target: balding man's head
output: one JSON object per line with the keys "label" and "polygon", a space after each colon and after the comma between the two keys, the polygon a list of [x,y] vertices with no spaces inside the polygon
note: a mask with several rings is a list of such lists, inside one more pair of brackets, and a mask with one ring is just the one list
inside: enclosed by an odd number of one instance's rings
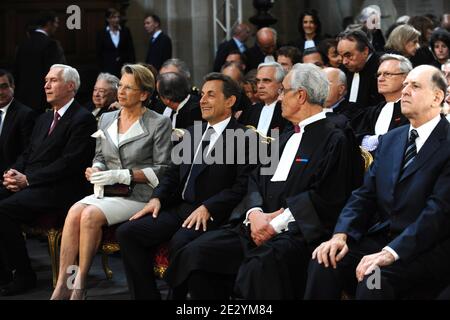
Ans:
{"label": "balding man's head", "polygon": [[344,97],[347,91],[346,77],[344,72],[337,68],[324,68],[323,70],[327,76],[329,83],[329,91],[327,99],[324,105],[324,107],[328,108],[334,105]]}
{"label": "balding man's head", "polygon": [[277,32],[272,28],[264,27],[266,28],[262,28],[257,32],[256,36],[256,40],[259,46],[265,55],[273,55],[276,49],[277,36]]}
{"label": "balding man's head", "polygon": [[444,99],[447,85],[444,77],[440,70],[430,65],[422,65],[415,68],[409,73],[404,82],[404,87],[402,92],[401,105],[402,113],[409,119],[413,126],[417,128],[440,114],[442,104]]}
{"label": "balding man's head", "polygon": [[251,29],[249,25],[245,23],[240,23],[233,27],[232,32],[233,37],[234,37],[238,39],[242,42],[246,42],[249,37],[251,33]]}

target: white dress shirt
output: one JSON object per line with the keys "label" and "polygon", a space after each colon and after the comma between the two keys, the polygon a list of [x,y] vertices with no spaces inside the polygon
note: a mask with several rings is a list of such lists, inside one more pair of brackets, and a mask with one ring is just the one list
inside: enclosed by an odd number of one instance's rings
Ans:
{"label": "white dress shirt", "polygon": [[[74,99],[73,97],[70,101],[57,111],[54,112],[57,112],[59,115],[61,119],[65,113],[72,103],[73,103]],[[50,128],[54,125],[53,124],[54,120],[53,120],[51,125]]]}
{"label": "white dress shirt", "polygon": [[120,40],[120,28],[115,32],[112,31],[108,25],[106,28],[106,29],[109,33],[112,41],[115,47],[117,48],[119,44]]}
{"label": "white dress shirt", "polygon": [[257,127],[257,130],[264,135],[267,136],[273,116],[277,100],[272,103],[273,104],[267,105],[265,105],[262,110],[260,115]]}
{"label": "white dress shirt", "polygon": [[4,125],[4,123],[8,109],[14,98],[6,105],[6,106],[0,109],[1,110],[1,114],[0,129],[0,134],[1,136],[2,129]]}
{"label": "white dress shirt", "polygon": [[359,88],[360,80],[360,76],[359,72],[355,72],[353,76],[351,87],[350,91],[349,102],[356,102],[358,97]]}
{"label": "white dress shirt", "polygon": [[[231,119],[231,117],[228,117],[228,118],[222,121],[211,126],[208,122],[208,124],[200,142],[197,147],[196,151],[194,155],[193,161],[195,161],[197,155],[200,150],[202,145],[202,141],[203,141],[209,128],[212,127],[214,131],[211,135],[207,153],[208,154],[210,153],[211,149],[217,141],[220,136],[227,126]],[[192,168],[192,164],[182,192],[182,197],[184,200],[184,195],[189,179],[191,175]],[[202,152],[204,152],[203,149]]]}
{"label": "white dress shirt", "polygon": [[[315,115],[306,119],[299,123],[300,131],[299,133],[294,133],[289,139],[283,151],[275,173],[270,182],[286,181],[302,139],[303,134],[306,126],[322,119],[326,119],[326,115],[323,111]],[[283,213],[274,218],[270,223],[276,232],[279,233],[288,230],[288,224],[295,220],[289,208],[286,208]],[[249,223],[248,216],[252,211],[257,210],[263,212],[262,208],[256,207],[247,211],[245,220],[243,223],[247,225]]]}
{"label": "white dress shirt", "polygon": [[155,42],[158,37],[162,32],[162,30],[159,30],[155,32],[152,37],[152,42]]}
{"label": "white dress shirt", "polygon": [[[408,133],[408,137],[409,137],[411,130],[414,129],[418,132],[418,136],[415,141],[416,145],[417,153],[418,154],[432,132],[438,124],[441,119],[440,115],[437,115],[436,117],[421,126],[417,128],[414,128],[411,124]],[[382,249],[391,253],[394,257],[396,261],[400,258],[398,254],[393,249],[388,246],[387,246]]]}

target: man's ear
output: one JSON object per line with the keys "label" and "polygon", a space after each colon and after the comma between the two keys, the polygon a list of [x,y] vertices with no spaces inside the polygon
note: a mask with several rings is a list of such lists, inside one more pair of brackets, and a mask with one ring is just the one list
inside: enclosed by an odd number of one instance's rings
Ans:
{"label": "man's ear", "polygon": [[[436,106],[440,107],[445,98],[445,95],[443,91],[441,90],[436,89],[435,91],[435,95],[433,101],[433,102]],[[433,106],[434,108],[434,105]]]}
{"label": "man's ear", "polygon": [[226,107],[228,108],[232,108],[236,102],[237,101],[237,97],[233,95],[231,96],[230,97],[226,99]]}

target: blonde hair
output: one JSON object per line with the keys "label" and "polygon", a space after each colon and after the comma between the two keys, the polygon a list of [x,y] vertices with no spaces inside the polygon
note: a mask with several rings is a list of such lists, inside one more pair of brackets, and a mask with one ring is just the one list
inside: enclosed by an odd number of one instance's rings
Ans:
{"label": "blonde hair", "polygon": [[147,106],[155,89],[155,80],[153,75],[151,71],[145,67],[139,64],[128,64],[123,66],[121,70],[121,74],[129,74],[133,75],[135,81],[140,90],[148,92],[148,98],[142,103]]}
{"label": "blonde hair", "polygon": [[388,49],[392,49],[397,51],[405,55],[405,47],[407,43],[411,41],[418,40],[421,34],[420,32],[410,25],[405,24],[396,27],[391,33],[386,43],[385,48]]}

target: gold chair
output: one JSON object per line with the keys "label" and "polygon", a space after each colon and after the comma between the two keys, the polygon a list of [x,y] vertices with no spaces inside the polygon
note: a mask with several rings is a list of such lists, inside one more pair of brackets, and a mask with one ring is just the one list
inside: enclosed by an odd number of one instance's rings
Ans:
{"label": "gold chair", "polygon": [[368,151],[361,147],[360,146],[361,155],[364,160],[364,165],[365,171],[367,171],[374,160],[372,154]]}
{"label": "gold chair", "polygon": [[258,134],[261,138],[261,143],[268,144],[272,143],[271,142],[275,141],[275,139],[271,137],[267,136],[263,134],[254,127],[255,126],[250,125],[246,125],[246,129],[247,128],[253,131]]}

